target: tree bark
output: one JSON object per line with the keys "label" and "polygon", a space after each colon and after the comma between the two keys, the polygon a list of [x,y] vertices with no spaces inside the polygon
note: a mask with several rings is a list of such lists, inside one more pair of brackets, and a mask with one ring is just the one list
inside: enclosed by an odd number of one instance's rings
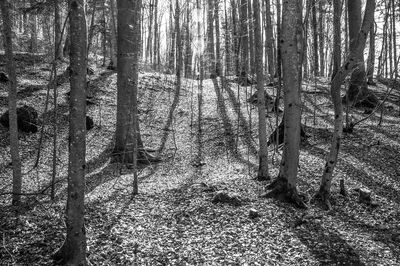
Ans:
{"label": "tree bark", "polygon": [[319,16],[318,20],[319,28],[319,62],[320,60],[319,67],[319,72],[321,76],[325,76],[325,66],[324,55],[325,41],[324,22],[324,7],[325,3],[323,2],[326,0],[319,0]]}
{"label": "tree bark", "polygon": [[367,83],[371,85],[375,84],[373,77],[375,66],[375,26],[374,21],[371,25],[370,31],[369,34],[369,51],[367,63]]}
{"label": "tree bark", "polygon": [[313,68],[313,72],[314,76],[318,76],[319,74],[319,69],[318,50],[318,39],[317,20],[317,12],[316,10],[317,0],[313,0],[311,10],[312,8],[312,19],[313,39],[313,62],[314,60]]}
{"label": "tree bark", "polygon": [[61,46],[62,37],[61,20],[60,12],[59,8],[60,0],[55,0],[54,5],[55,10],[54,11],[55,17],[54,22],[55,20],[55,26],[54,24],[55,30],[54,28],[55,34],[55,60],[62,60],[63,58],[63,56]]}
{"label": "tree bark", "polygon": [[12,31],[11,27],[12,23],[10,16],[10,2],[6,0],[0,0],[0,5],[3,23],[3,29],[4,47],[7,60],[7,69],[9,77],[9,92],[8,99],[9,113],[10,147],[11,156],[12,162],[13,174],[12,191],[13,189],[12,201],[12,205],[17,206],[21,204],[22,175],[21,174],[21,164],[19,152],[18,130],[17,119],[17,83],[15,65],[13,54],[12,39]]}
{"label": "tree bark", "polygon": [[86,85],[87,56],[87,34],[85,12],[85,0],[69,0],[70,36],[71,40],[70,55],[70,65],[71,69],[70,80],[70,85],[71,89],[70,98],[69,133],[69,153],[68,176],[68,190],[66,214],[66,218],[67,232],[64,244],[54,256],[56,263],[63,265],[87,265],[86,258],[86,238],[84,220],[84,214],[85,210],[84,205],[85,171],[86,164],[85,160],[86,132],[86,95],[84,89]]}
{"label": "tree bark", "polygon": [[[359,68],[359,61],[360,55],[364,50],[367,36],[373,21],[375,5],[375,0],[367,0],[362,26],[359,31],[356,38],[353,38],[351,46],[352,48],[349,56],[342,66],[334,75],[331,85],[331,93],[334,104],[335,113],[334,132],[330,150],[325,165],[319,191],[317,195],[321,197],[329,209],[330,205],[329,199],[330,197],[330,191],[333,174],[334,169],[336,165],[339,151],[342,134],[342,119],[343,121],[341,104],[340,93],[340,87],[349,73],[356,68]],[[336,39],[335,46],[337,50],[336,44],[337,40]],[[339,38],[337,35],[335,38]]]}
{"label": "tree bark", "polygon": [[273,43],[274,43],[273,32],[273,27],[271,19],[271,7],[270,0],[265,0],[266,16],[266,29],[265,27],[266,38],[265,42],[266,42],[267,63],[267,67],[269,76],[269,82],[273,82],[274,72],[275,71],[274,64]]}
{"label": "tree bark", "polygon": [[255,49],[257,56],[255,59],[255,65],[257,73],[257,91],[258,105],[259,127],[259,143],[260,147],[259,154],[259,165],[257,179],[260,180],[269,180],[270,178],[268,170],[268,151],[267,140],[265,108],[264,86],[263,55],[263,50],[261,34],[260,10],[259,1],[255,0],[253,3],[254,31]]}
{"label": "tree bark", "polygon": [[285,111],[284,120],[285,125],[284,136],[284,143],[283,155],[279,174],[277,178],[269,187],[272,190],[264,195],[266,197],[282,197],[294,202],[301,207],[306,207],[305,203],[300,199],[297,190],[297,171],[299,162],[300,134],[301,103],[300,98],[301,74],[301,64],[300,55],[302,50],[301,46],[302,42],[302,1],[295,1],[283,0],[282,21],[282,33],[280,41],[282,52],[282,57]]}
{"label": "tree bark", "polygon": [[208,4],[207,9],[208,13],[207,14],[207,39],[208,37],[207,44],[207,49],[209,61],[208,62],[208,68],[210,75],[210,77],[215,78],[216,76],[216,64],[215,55],[214,34],[214,25],[213,27],[214,21],[214,10],[215,6],[214,4],[214,0],[208,0]]}
{"label": "tree bark", "polygon": [[129,165],[136,164],[136,158],[142,162],[148,162],[150,158],[146,154],[143,149],[143,145],[140,134],[139,124],[137,116],[138,65],[141,42],[141,30],[140,26],[141,0],[133,2],[129,0],[122,0],[117,2],[118,10],[118,29],[117,40],[118,47],[117,85],[118,89],[117,94],[117,112],[114,154],[114,160]]}

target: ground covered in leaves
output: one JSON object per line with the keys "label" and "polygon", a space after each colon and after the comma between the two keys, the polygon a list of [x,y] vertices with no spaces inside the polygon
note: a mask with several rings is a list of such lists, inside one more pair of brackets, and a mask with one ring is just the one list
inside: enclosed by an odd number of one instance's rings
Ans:
{"label": "ground covered in leaves", "polygon": [[[254,181],[257,171],[257,111],[245,101],[255,90],[255,86],[243,87],[238,85],[233,78],[205,80],[201,88],[199,80],[183,79],[181,91],[176,91],[176,78],[172,75],[141,71],[140,75],[139,108],[142,136],[146,147],[162,159],[159,163],[143,166],[139,170],[139,195],[132,197],[133,170],[110,162],[116,118],[116,73],[100,68],[95,68],[95,74],[90,76],[89,93],[93,104],[88,106],[88,114],[94,119],[95,127],[87,134],[86,227],[88,250],[88,261],[93,265],[189,265],[400,265],[400,163],[399,152],[400,122],[397,99],[399,92],[395,90],[384,106],[382,124],[378,125],[380,114],[379,110],[368,119],[357,125],[353,133],[345,135],[332,187],[333,209],[327,212],[316,202],[311,202],[307,210],[298,209],[291,204],[261,197],[267,183]],[[6,129],[0,127],[0,265],[52,265],[51,256],[62,244],[65,230],[64,215],[67,176],[68,82],[61,83],[57,89],[59,97],[56,112],[52,103],[46,108],[47,84],[51,66],[34,64],[18,69],[19,105],[27,104],[36,108],[43,124],[43,139],[38,157],[38,145],[41,134],[21,134],[20,140],[24,174],[23,181],[25,206],[21,211],[10,207],[11,173],[8,133]],[[332,131],[333,113],[327,82],[313,80],[303,85],[303,123],[309,137],[301,148],[298,188],[311,198],[318,188]],[[56,197],[53,203],[49,199],[52,168],[53,136],[52,120],[57,114],[57,158]],[[272,178],[278,174],[281,151],[270,146],[270,171]],[[374,205],[359,203],[357,191],[359,189],[371,189]],[[225,204],[212,202],[213,196],[222,191],[234,196],[237,201]],[[7,110],[7,94],[4,85],[0,92],[0,113]],[[277,117],[271,113],[268,118],[268,134],[273,131]],[[339,179],[344,180],[348,194],[347,198],[339,194]],[[366,116],[362,110],[351,110],[352,119],[356,121]],[[382,100],[386,87],[380,85],[372,88]],[[175,108],[171,107],[178,96],[179,101]],[[66,66],[62,65],[59,72],[63,72]]]}

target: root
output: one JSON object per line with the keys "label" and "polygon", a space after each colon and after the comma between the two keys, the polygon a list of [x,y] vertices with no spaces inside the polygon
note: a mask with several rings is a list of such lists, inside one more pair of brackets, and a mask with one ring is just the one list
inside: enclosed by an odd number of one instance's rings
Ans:
{"label": "root", "polygon": [[313,201],[318,201],[322,204],[325,209],[329,211],[332,210],[332,206],[330,200],[330,193],[329,193],[325,191],[321,191],[321,189],[318,193],[317,192],[313,198]]}
{"label": "root", "polygon": [[267,189],[269,189],[269,191],[262,194],[261,197],[266,198],[275,198],[279,200],[283,200],[288,202],[293,203],[300,208],[306,209],[309,207],[308,206],[305,201],[301,198],[296,188],[292,188],[287,185],[287,181],[286,180],[281,178],[276,178],[272,183],[267,186]]}

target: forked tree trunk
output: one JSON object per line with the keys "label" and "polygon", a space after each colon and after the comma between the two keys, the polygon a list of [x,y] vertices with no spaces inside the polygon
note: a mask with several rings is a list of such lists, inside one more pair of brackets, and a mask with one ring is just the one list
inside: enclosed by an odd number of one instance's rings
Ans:
{"label": "forked tree trunk", "polygon": [[[373,20],[375,5],[375,0],[367,0],[362,26],[358,33],[356,38],[352,40],[352,48],[349,56],[340,69],[334,75],[331,85],[331,93],[334,104],[335,113],[334,134],[332,139],[330,151],[327,157],[321,181],[319,192],[317,193],[317,197],[321,197],[328,208],[332,207],[331,206],[329,201],[332,178],[334,169],[336,165],[339,151],[342,134],[342,119],[343,121],[340,94],[340,89],[341,85],[349,73],[356,68],[358,68],[359,59],[364,50],[367,36]],[[337,36],[335,38],[335,58],[336,56],[338,43]],[[336,31],[339,29],[335,29],[335,35],[340,35]],[[335,9],[339,7],[335,7],[337,3],[333,4]]]}
{"label": "forked tree trunk", "polygon": [[0,5],[2,16],[2,23],[5,53],[7,60],[7,69],[9,76],[9,93],[8,100],[9,112],[10,148],[13,172],[13,178],[12,187],[13,191],[12,202],[14,206],[20,205],[21,201],[22,175],[21,177],[21,164],[19,152],[18,130],[17,119],[17,84],[15,66],[13,55],[12,40],[12,34],[10,12],[11,11],[10,2],[5,0],[1,0]]}
{"label": "forked tree trunk", "polygon": [[294,202],[301,207],[306,207],[305,203],[300,198],[297,191],[297,171],[299,162],[300,134],[301,103],[300,98],[301,74],[301,64],[300,55],[302,50],[301,46],[302,40],[301,32],[302,16],[302,1],[284,1],[282,13],[282,35],[280,40],[282,52],[282,57],[285,111],[284,120],[285,126],[283,155],[279,175],[268,187],[272,190],[263,195],[266,197],[272,197],[285,198]]}
{"label": "forked tree trunk", "polygon": [[259,152],[259,165],[257,179],[260,180],[269,180],[270,178],[268,170],[268,151],[267,140],[265,108],[264,85],[263,62],[263,50],[261,34],[260,10],[259,1],[255,0],[253,3],[254,31],[255,49],[257,56],[255,59],[255,66],[257,73],[257,91],[258,105],[259,127],[259,143],[260,147]]}
{"label": "forked tree trunk", "polygon": [[87,34],[85,14],[85,0],[69,0],[70,34],[71,41],[70,54],[70,65],[71,69],[70,82],[71,91],[70,96],[69,137],[69,153],[68,176],[68,190],[66,214],[66,238],[61,248],[57,251],[53,257],[57,265],[87,265],[86,258],[86,238],[84,220],[84,211],[85,168],[86,124],[86,99],[85,90],[81,89],[86,86],[87,50]]}

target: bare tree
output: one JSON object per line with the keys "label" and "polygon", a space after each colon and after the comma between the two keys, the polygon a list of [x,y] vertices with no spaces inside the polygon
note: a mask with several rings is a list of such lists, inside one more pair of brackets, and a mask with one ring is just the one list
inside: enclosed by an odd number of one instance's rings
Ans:
{"label": "bare tree", "polygon": [[7,59],[7,69],[9,76],[9,91],[8,98],[9,114],[10,136],[10,145],[13,173],[13,188],[12,205],[20,205],[21,201],[21,189],[22,185],[21,168],[21,164],[19,152],[18,130],[17,119],[17,83],[12,44],[13,43],[12,36],[12,31],[11,27],[12,23],[10,15],[11,8],[10,6],[10,2],[6,0],[1,0],[0,5],[3,23],[3,28],[4,46]]}
{"label": "bare tree", "polygon": [[259,143],[260,147],[259,154],[259,166],[257,178],[259,180],[269,180],[270,178],[268,171],[268,153],[266,125],[265,112],[265,101],[263,64],[262,59],[263,61],[263,50],[261,34],[260,9],[259,0],[254,0],[253,3],[254,29],[255,51],[258,57],[254,58],[256,66],[255,65],[257,76],[257,91],[258,105],[259,127]]}
{"label": "bare tree", "polygon": [[84,89],[86,85],[87,57],[87,36],[85,6],[85,0],[69,0],[70,36],[71,40],[70,55],[70,89],[71,87],[70,100],[69,131],[69,152],[68,175],[68,190],[66,214],[66,238],[60,249],[55,253],[53,257],[57,264],[66,265],[87,265],[86,258],[86,238],[84,220],[84,214],[85,210],[84,203],[85,176],[86,126],[86,95]]}
{"label": "bare tree", "polygon": [[[332,208],[329,200],[330,196],[330,191],[333,174],[334,169],[336,165],[339,152],[343,126],[342,120],[343,120],[340,95],[340,88],[347,75],[352,71],[359,68],[359,61],[358,61],[364,50],[367,36],[373,20],[375,5],[375,0],[367,0],[362,26],[357,34],[357,38],[352,40],[352,48],[349,56],[338,71],[334,72],[334,76],[331,85],[331,93],[334,105],[335,113],[334,132],[329,153],[327,157],[325,166],[323,172],[320,188],[317,197],[321,197],[328,208]],[[338,44],[337,44],[339,36],[335,36],[335,49],[334,56],[338,61],[337,54]],[[335,28],[335,35],[339,35],[337,27]],[[337,3],[335,3],[335,9],[337,9]],[[337,61],[334,65],[337,67]]]}
{"label": "bare tree", "polygon": [[300,89],[302,77],[301,76],[301,64],[300,55],[302,50],[301,46],[302,42],[302,31],[301,27],[302,21],[302,1],[284,1],[282,12],[282,33],[280,41],[282,52],[282,60],[284,95],[284,104],[285,108],[284,123],[284,142],[283,155],[281,163],[279,175],[267,188],[272,190],[262,195],[265,197],[282,197],[292,201],[301,207],[307,207],[299,196],[297,190],[297,172],[299,161],[300,137],[300,124],[301,112]]}

